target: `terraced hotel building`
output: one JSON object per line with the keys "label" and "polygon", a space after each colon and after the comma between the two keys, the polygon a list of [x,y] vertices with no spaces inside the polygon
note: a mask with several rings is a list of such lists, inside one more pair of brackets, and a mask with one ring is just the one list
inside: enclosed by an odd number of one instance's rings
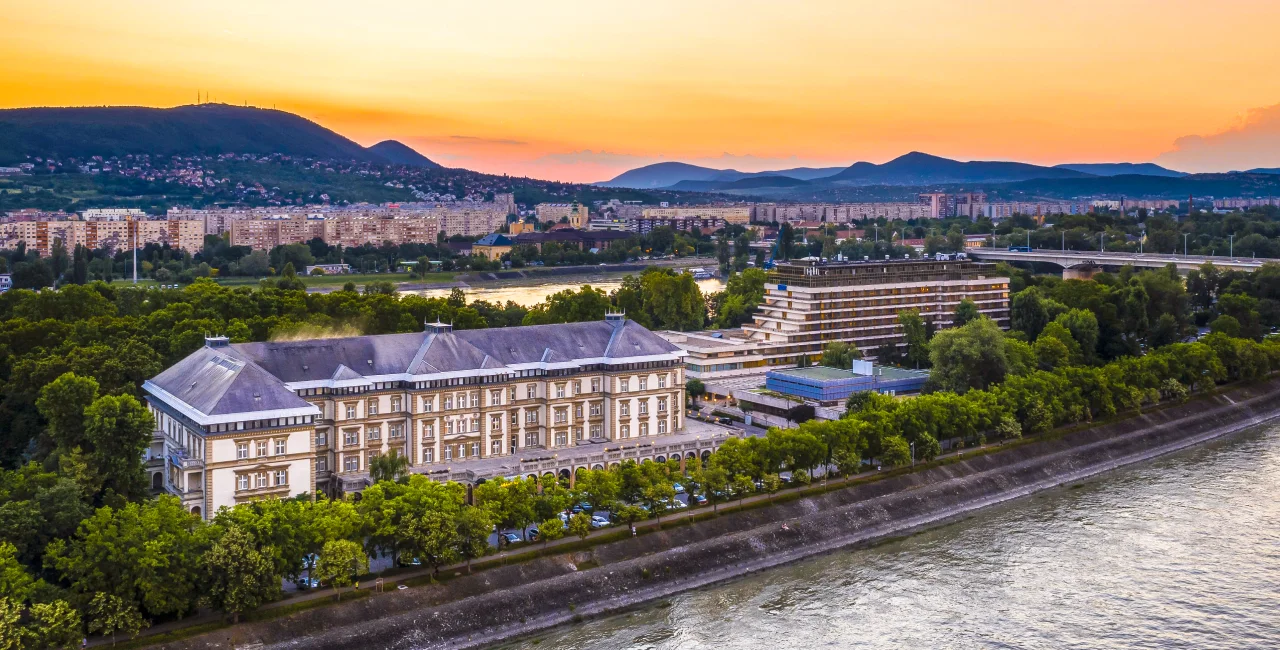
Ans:
{"label": "terraced hotel building", "polygon": [[803,260],[780,263],[770,275],[764,299],[752,321],[739,330],[691,333],[663,332],[663,336],[688,352],[686,363],[691,377],[705,379],[754,374],[773,366],[793,366],[804,356],[816,363],[828,342],[839,341],[855,344],[866,358],[873,358],[878,348],[887,343],[902,345],[905,337],[897,319],[899,311],[917,309],[924,320],[939,329],[951,326],[957,306],[966,298],[975,302],[981,312],[1007,329],[1009,314],[1008,278],[997,275],[993,265],[967,261],[908,260],[876,262],[827,262]]}
{"label": "terraced hotel building", "polygon": [[467,467],[485,465],[483,476],[519,474],[542,465],[522,466],[518,455],[540,461],[556,456],[606,464],[663,453],[683,457],[711,444],[673,445],[662,438],[683,432],[684,374],[680,349],[620,314],[601,321],[551,325],[457,331],[437,322],[422,332],[320,340],[229,344],[225,338],[210,338],[204,347],[143,384],[157,426],[148,463],[154,486],[180,496],[189,509],[209,518],[218,508],[258,498],[359,490],[368,484],[368,465],[374,457],[394,451],[410,459],[410,472],[457,480]]}

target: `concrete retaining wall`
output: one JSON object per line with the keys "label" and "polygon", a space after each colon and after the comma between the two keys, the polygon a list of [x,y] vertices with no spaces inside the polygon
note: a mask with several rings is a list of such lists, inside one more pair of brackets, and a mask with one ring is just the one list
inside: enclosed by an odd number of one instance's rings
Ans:
{"label": "concrete retaining wall", "polygon": [[[267,622],[244,625],[164,646],[196,650],[234,647],[347,649],[394,648],[463,648],[483,646],[587,616],[603,614],[675,593],[853,544],[863,544],[956,517],[970,511],[1164,454],[1280,417],[1280,380],[1272,380],[1115,422],[933,468],[743,512],[596,547],[588,557],[567,555],[492,569],[435,586],[381,594],[347,604],[316,609]],[[574,562],[589,560],[594,568],[579,571]]]}

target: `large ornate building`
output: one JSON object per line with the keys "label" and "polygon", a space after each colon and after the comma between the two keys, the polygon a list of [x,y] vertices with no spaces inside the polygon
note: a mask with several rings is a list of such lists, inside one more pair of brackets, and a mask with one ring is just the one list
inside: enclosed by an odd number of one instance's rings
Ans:
{"label": "large ornate building", "polygon": [[[431,324],[424,332],[316,340],[231,344],[218,337],[143,385],[158,428],[149,457],[154,486],[181,496],[188,508],[208,518],[217,508],[271,495],[281,497],[362,489],[367,484],[370,460],[393,450],[410,460],[410,472],[456,479],[459,468],[488,466],[492,475],[520,472],[519,463],[590,449],[606,460],[623,457],[620,447],[655,446],[662,442],[654,439],[683,430],[684,377],[680,349],[622,315],[609,315],[604,321],[452,332],[448,325]],[[516,470],[501,469],[501,462],[515,464]]]}

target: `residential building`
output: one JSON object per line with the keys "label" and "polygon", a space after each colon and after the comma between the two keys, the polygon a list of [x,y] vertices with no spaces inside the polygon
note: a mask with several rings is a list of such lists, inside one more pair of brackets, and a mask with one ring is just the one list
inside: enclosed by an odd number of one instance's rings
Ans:
{"label": "residential building", "polygon": [[634,220],[635,231],[643,234],[660,227],[668,227],[674,230],[688,232],[696,229],[703,233],[710,233],[725,228],[726,222],[718,216],[684,216],[682,217],[644,217]]}
{"label": "residential building", "polygon": [[327,263],[305,266],[305,275],[333,275],[348,274],[352,272],[349,264],[341,263]]}
{"label": "residential building", "polygon": [[492,233],[478,240],[472,244],[472,254],[482,256],[490,260],[495,260],[500,259],[502,255],[509,253],[515,244],[513,240],[506,236],[499,233]]}
{"label": "residential building", "polygon": [[548,225],[558,223],[563,219],[573,228],[584,228],[589,219],[588,206],[576,203],[540,203],[535,206],[535,213],[539,222]]}
{"label": "residential building", "polygon": [[757,203],[752,206],[752,221],[758,223],[808,223],[827,224],[832,223],[843,224],[858,220],[883,218],[891,220],[898,219],[904,220],[930,218],[929,206],[910,202],[867,202],[865,203],[800,203],[792,204],[770,203]]}
{"label": "residential building", "polygon": [[360,490],[367,485],[371,459],[395,451],[410,460],[410,471],[442,480],[520,474],[521,462],[540,462],[515,457],[526,450],[567,457],[586,448],[605,462],[624,457],[619,451],[683,431],[684,375],[682,350],[620,314],[610,314],[603,321],[458,331],[443,323],[428,324],[424,332],[318,340],[230,344],[225,337],[208,338],[205,346],[142,385],[157,425],[150,457],[153,486],[177,494],[190,510],[209,518],[218,508],[255,499]]}
{"label": "residential building", "polygon": [[61,214],[45,218],[41,215],[31,220],[0,222],[0,248],[15,248],[21,241],[30,250],[44,256],[50,255],[56,242],[60,241],[69,252],[80,245],[94,250],[104,248],[113,251],[123,250],[152,243],[171,246],[191,253],[199,252],[203,246],[203,224],[197,221],[161,219],[135,219],[131,214],[121,219],[110,218],[89,220],[61,218]]}
{"label": "residential building", "polygon": [[594,250],[598,251],[606,249],[615,243],[630,238],[630,234],[624,232],[602,231],[559,230],[550,232],[544,232],[524,233],[512,238],[515,245],[523,246],[530,245],[541,251],[544,244],[549,243],[554,243],[564,247],[571,247],[586,251]]}
{"label": "residential building", "polygon": [[730,224],[747,224],[751,221],[752,206],[748,205],[725,206],[721,205],[702,206],[643,208],[641,216],[642,219],[679,219],[692,217],[703,218],[714,218]]}

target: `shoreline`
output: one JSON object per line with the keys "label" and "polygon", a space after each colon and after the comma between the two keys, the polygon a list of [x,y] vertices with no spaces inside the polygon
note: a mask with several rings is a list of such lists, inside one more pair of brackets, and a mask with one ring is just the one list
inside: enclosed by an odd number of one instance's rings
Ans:
{"label": "shoreline", "polygon": [[750,509],[729,511],[710,519],[608,543],[589,549],[495,568],[409,592],[378,594],[352,602],[169,643],[162,648],[225,648],[215,637],[267,648],[476,648],[511,642],[566,623],[623,612],[678,593],[845,548],[866,546],[952,521],[974,511],[1198,445],[1280,417],[1280,378],[1210,393],[1180,404],[1001,447],[992,451],[877,480],[836,486],[824,493],[804,495]]}
{"label": "shoreline", "polygon": [[[657,260],[595,266],[537,267],[478,272],[474,271],[456,272],[453,279],[445,282],[413,281],[396,282],[396,290],[404,292],[461,289],[487,289],[505,287],[532,286],[554,282],[567,282],[575,278],[590,279],[620,279],[627,275],[637,274],[652,266],[677,269],[714,266],[718,264],[714,258],[680,258],[675,260]],[[307,293],[329,293],[342,290],[341,284],[326,284],[308,287]]]}

